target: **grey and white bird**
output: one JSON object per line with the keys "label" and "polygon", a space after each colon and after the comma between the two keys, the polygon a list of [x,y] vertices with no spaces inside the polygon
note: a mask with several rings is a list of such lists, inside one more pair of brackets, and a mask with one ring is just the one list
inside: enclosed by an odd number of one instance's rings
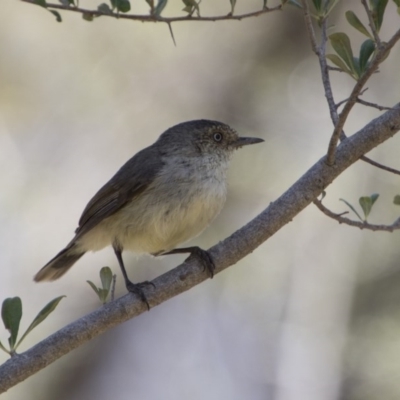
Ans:
{"label": "grey and white bird", "polygon": [[52,281],[62,277],[87,251],[97,251],[111,245],[117,257],[128,291],[135,293],[149,306],[142,288],[150,282],[133,283],[129,280],[122,257],[123,250],[133,251],[138,254],[147,253],[155,256],[178,253],[190,253],[200,258],[212,277],[215,266],[210,255],[198,247],[177,248],[177,246],[199,235],[216,217],[224,206],[227,194],[227,174],[229,162],[232,154],[235,150],[247,145],[263,142],[261,138],[241,137],[234,130],[224,123],[208,120],[195,120],[179,124],[166,130],[155,143],[140,151],[127,161],[111,179],[97,192],[84,209],[73,239],[35,275],[34,281]]}

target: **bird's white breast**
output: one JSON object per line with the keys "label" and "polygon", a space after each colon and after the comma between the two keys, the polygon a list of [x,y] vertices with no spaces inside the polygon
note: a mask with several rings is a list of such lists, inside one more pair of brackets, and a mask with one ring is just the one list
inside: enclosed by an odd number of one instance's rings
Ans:
{"label": "bird's white breast", "polygon": [[170,250],[201,233],[220,212],[226,200],[227,185],[226,178],[229,159],[223,160],[205,156],[197,160],[169,157],[158,176],[145,191],[116,213],[107,218],[81,238],[79,245],[84,249],[96,251],[117,241],[123,248],[139,253],[157,253]]}

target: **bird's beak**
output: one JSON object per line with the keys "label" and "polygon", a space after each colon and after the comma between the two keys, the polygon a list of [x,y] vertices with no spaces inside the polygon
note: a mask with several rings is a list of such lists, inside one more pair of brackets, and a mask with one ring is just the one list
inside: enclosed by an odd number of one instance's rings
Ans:
{"label": "bird's beak", "polygon": [[239,137],[233,144],[233,145],[235,148],[239,148],[248,145],[260,143],[265,141],[264,140],[260,138],[246,137]]}

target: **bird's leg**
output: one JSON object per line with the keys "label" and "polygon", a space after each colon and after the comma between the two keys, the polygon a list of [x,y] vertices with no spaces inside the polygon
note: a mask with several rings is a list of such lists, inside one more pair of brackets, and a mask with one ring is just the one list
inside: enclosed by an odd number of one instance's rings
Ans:
{"label": "bird's leg", "polygon": [[189,253],[193,256],[198,258],[204,266],[203,270],[207,270],[211,278],[213,278],[215,269],[215,265],[213,260],[210,254],[206,251],[196,246],[192,246],[194,247],[179,248],[160,254],[161,255],[179,254],[184,253]]}
{"label": "bird's leg", "polygon": [[156,286],[152,282],[146,281],[139,283],[135,284],[129,280],[124,264],[122,257],[122,247],[114,244],[113,247],[116,256],[121,270],[124,278],[126,287],[129,292],[137,294],[140,298],[146,305],[149,311],[150,310],[150,306],[144,293],[143,288],[149,285]]}

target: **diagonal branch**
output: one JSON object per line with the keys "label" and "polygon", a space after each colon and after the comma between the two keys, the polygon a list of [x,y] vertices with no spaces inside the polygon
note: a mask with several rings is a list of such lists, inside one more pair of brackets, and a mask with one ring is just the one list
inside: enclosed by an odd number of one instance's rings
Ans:
{"label": "diagonal branch", "polygon": [[[98,17],[102,16],[107,17],[111,17],[119,19],[123,19],[134,20],[142,22],[164,22],[169,24],[173,22],[192,21],[211,21],[234,20],[240,21],[240,20],[259,16],[270,12],[282,10],[282,5],[270,8],[266,7],[260,10],[254,12],[236,15],[229,14],[220,16],[204,17],[187,15],[189,16],[175,17],[165,17],[154,15],[125,14],[121,13],[108,13],[100,11],[97,9],[92,10],[79,7],[68,6],[62,4],[48,3],[46,8],[79,13],[83,15],[90,15],[94,17]],[[23,2],[38,5],[34,0],[20,0]]]}
{"label": "diagonal branch", "polygon": [[[400,129],[400,103],[391,110],[372,121],[358,132],[340,144],[336,156],[336,163],[333,168],[326,164],[326,157],[322,158],[279,198],[253,220],[226,239],[209,250],[215,262],[216,274],[236,263],[254,250],[289,222],[315,199],[329,184],[363,155],[390,138]],[[37,372],[66,354],[109,329],[146,311],[146,306],[135,296],[127,294],[61,329],[24,353],[16,355],[0,366],[0,394]],[[154,280],[157,289],[147,289],[146,294],[151,307],[154,307],[204,281],[207,277],[195,260],[190,260]]]}

